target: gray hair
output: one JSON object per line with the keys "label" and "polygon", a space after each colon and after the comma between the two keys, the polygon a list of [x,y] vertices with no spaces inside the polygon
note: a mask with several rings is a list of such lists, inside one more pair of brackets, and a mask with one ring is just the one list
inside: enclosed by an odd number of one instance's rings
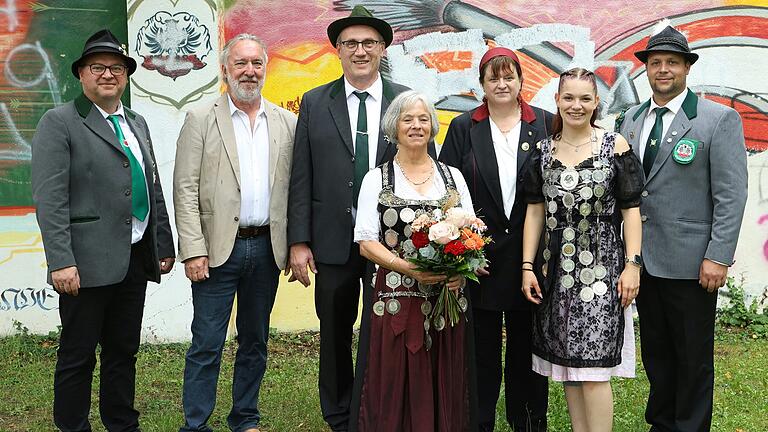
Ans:
{"label": "gray hair", "polygon": [[221,65],[226,65],[232,46],[238,42],[245,40],[253,41],[260,45],[263,51],[264,55],[263,59],[265,66],[268,61],[268,51],[266,43],[256,36],[248,33],[241,33],[228,40],[221,51],[219,60]]}
{"label": "gray hair", "polygon": [[397,144],[397,135],[398,125],[402,112],[420,102],[424,104],[430,116],[431,124],[430,141],[432,141],[439,132],[439,124],[437,114],[433,104],[425,94],[413,90],[409,90],[399,94],[391,103],[382,118],[381,123],[381,128],[384,134],[392,143]]}

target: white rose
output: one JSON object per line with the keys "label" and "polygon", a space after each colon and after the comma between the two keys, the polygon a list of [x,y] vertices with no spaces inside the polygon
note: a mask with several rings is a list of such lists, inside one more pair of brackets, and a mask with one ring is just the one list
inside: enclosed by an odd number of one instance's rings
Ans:
{"label": "white rose", "polygon": [[470,225],[474,222],[476,218],[474,214],[462,208],[454,207],[447,210],[446,215],[445,221],[450,223],[460,228],[466,227]]}
{"label": "white rose", "polygon": [[458,228],[454,225],[449,223],[444,222],[440,222],[433,225],[429,228],[429,232],[428,236],[430,241],[433,241],[439,244],[444,245],[455,239],[459,238],[459,232]]}

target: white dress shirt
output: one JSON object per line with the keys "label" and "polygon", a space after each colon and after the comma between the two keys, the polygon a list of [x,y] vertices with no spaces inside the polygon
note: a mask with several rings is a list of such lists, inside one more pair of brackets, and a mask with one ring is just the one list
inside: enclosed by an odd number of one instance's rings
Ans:
{"label": "white dress shirt", "polygon": [[[124,106],[120,103],[118,109],[112,114],[118,116],[118,122],[125,138],[127,145],[142,169],[142,172],[146,173],[143,157],[139,143],[125,119]],[[148,225],[149,219],[149,212],[146,218],[142,221],[132,216],[132,236],[131,243],[134,244],[141,240]],[[110,114],[103,110],[98,105],[94,104],[105,119],[110,128],[116,133],[113,123],[107,118]],[[153,181],[153,179],[147,179],[145,173],[145,187]],[[150,195],[147,188],[148,206],[148,211],[151,205],[149,199]]]}
{"label": "white dress shirt", "polygon": [[241,192],[241,201],[239,221],[240,227],[269,225],[269,206],[270,196],[269,173],[269,137],[266,113],[264,109],[264,103],[263,98],[252,129],[247,114],[235,106],[232,100],[228,95],[229,106],[235,134],[239,164]]}
{"label": "white dress shirt", "polygon": [[376,166],[376,156],[378,145],[381,111],[381,105],[383,97],[383,83],[379,74],[373,84],[368,89],[356,89],[344,76],[345,92],[350,122],[350,127],[352,132],[353,150],[355,145],[358,134],[356,133],[357,127],[359,105],[360,99],[352,93],[366,91],[369,95],[365,101],[366,105],[369,157],[369,170]]}
{"label": "white dress shirt", "polygon": [[[650,102],[649,110],[644,120],[642,131],[639,144],[640,150],[639,158],[643,161],[643,158],[647,141],[656,120],[656,112],[653,110],[659,106],[651,97]],[[666,134],[676,114],[681,108],[686,96],[687,96],[688,90],[686,89],[670,101],[664,106],[669,109],[662,117],[663,127],[661,137],[663,138]],[[660,141],[659,146],[662,145]]]}
{"label": "white dress shirt", "polygon": [[489,116],[491,128],[491,135],[496,156],[504,210],[507,218],[511,215],[511,211],[515,202],[517,178],[517,160],[519,139],[521,128],[521,122],[519,122],[505,135]]}

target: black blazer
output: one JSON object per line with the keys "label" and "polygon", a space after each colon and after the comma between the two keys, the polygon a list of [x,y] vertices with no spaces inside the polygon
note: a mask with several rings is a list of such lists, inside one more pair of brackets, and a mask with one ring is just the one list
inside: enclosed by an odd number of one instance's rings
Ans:
{"label": "black blazer", "polygon": [[481,278],[479,287],[475,284],[469,287],[473,307],[488,310],[505,310],[522,309],[530,307],[521,292],[522,235],[526,209],[524,190],[525,173],[529,168],[529,160],[537,142],[547,137],[551,128],[553,114],[536,107],[532,107],[536,117],[531,123],[522,121],[517,156],[517,168],[509,170],[509,175],[517,175],[517,182],[515,202],[510,215],[504,212],[498,165],[491,137],[490,120],[487,118],[477,123],[471,119],[474,110],[456,117],[450,125],[438,160],[460,169],[467,183],[476,212],[488,226],[488,233],[494,240],[485,249],[490,262],[489,275]]}
{"label": "black blazer", "polygon": [[[305,242],[311,247],[315,261],[326,264],[343,264],[347,262],[353,240],[353,207],[354,149],[344,88],[344,78],[340,78],[306,92],[301,101],[294,144],[288,203],[288,224],[287,237],[289,245]],[[396,95],[409,88],[383,79],[382,116]],[[376,165],[393,158],[396,152],[396,146],[385,140],[383,133],[379,132]]]}

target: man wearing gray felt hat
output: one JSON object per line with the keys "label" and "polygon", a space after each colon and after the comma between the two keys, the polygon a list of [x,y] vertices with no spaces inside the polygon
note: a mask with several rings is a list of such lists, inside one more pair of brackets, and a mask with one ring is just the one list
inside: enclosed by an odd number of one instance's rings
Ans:
{"label": "man wearing gray felt hat", "polygon": [[[691,51],[685,36],[663,20],[655,29],[645,49],[634,54],[645,66],[653,98],[628,110],[617,122],[617,128],[642,160],[646,178],[640,207],[643,224],[642,259],[644,266],[637,303],[640,319],[642,358],[650,383],[650,392],[645,416],[653,431],[707,432],[711,426],[714,378],[713,350],[715,315],[718,289],[725,284],[728,268],[732,264],[747,197],[747,158],[741,117],[731,108],[699,97],[687,87],[687,75],[699,56]],[[626,257],[634,262],[640,257]]]}
{"label": "man wearing gray felt hat", "polygon": [[100,346],[100,370],[99,411],[106,430],[137,432],[139,412],[134,408],[136,352],[138,352],[147,281],[160,282],[161,275],[171,271],[175,254],[172,235],[147,124],[142,116],[124,106],[120,101],[136,63],[113,34],[107,29],[96,32],[86,41],[81,57],[72,63],[72,72],[81,82],[83,93],[74,100],[45,112],[38,124],[32,142],[32,190],[48,268],[48,280],[59,294],[61,333],[54,376],[54,424],[63,432],[90,431],[89,414],[96,345]]}

